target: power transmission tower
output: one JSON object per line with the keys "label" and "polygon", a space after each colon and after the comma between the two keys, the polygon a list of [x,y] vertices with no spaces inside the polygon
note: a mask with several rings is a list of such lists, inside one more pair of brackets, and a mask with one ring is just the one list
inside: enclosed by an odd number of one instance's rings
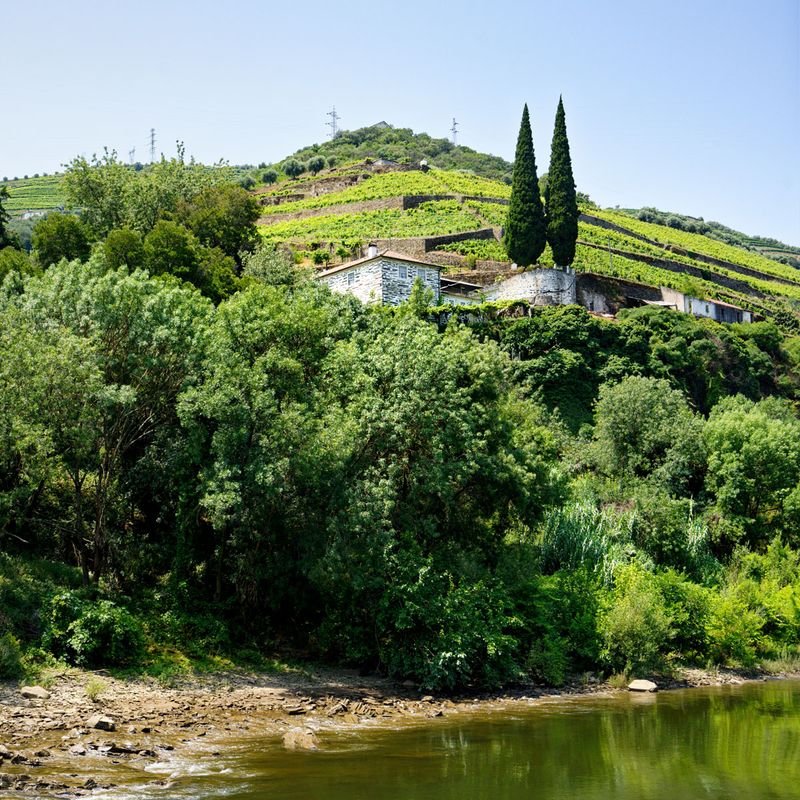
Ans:
{"label": "power transmission tower", "polygon": [[334,106],[331,112],[327,112],[327,116],[331,116],[331,121],[325,124],[331,129],[331,138],[334,139],[338,131],[338,121],[342,118],[337,114],[335,106]]}
{"label": "power transmission tower", "polygon": [[150,157],[151,163],[155,163],[155,154],[156,150],[155,148],[156,142],[156,138],[155,129],[151,127],[150,134]]}
{"label": "power transmission tower", "polygon": [[455,147],[457,143],[458,124],[455,118],[453,118],[452,123],[451,131],[452,137],[452,142]]}
{"label": "power transmission tower", "polygon": [[136,147],[134,146],[129,152],[129,162],[132,166],[135,162],[135,157]]}

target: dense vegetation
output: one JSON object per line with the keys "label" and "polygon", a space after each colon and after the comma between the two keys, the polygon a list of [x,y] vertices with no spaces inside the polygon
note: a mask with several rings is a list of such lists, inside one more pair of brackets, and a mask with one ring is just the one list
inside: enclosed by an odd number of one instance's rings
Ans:
{"label": "dense vegetation", "polygon": [[417,164],[424,159],[432,166],[450,170],[466,170],[487,178],[502,180],[511,176],[511,164],[499,157],[481,153],[464,146],[457,146],[445,138],[434,138],[425,133],[414,133],[411,129],[399,128],[383,123],[351,131],[343,130],[331,140],[299,150],[290,158],[304,165],[312,158],[322,158],[340,165],[369,158],[380,158],[404,164]]}
{"label": "dense vegetation", "polygon": [[[681,664],[777,665],[800,657],[800,346],[771,323],[726,326],[657,308],[644,308],[604,321],[577,307],[530,309],[502,303],[458,311],[430,308],[419,291],[400,309],[369,308],[310,279],[289,254],[257,238],[255,200],[244,189],[177,157],[151,172],[128,170],[111,155],[92,166],[76,159],[63,180],[81,215],[53,214],[34,227],[32,257],[12,244],[0,251],[0,674],[11,678],[57,659],[84,667],[112,666],[157,671],[219,655],[245,660],[285,652],[377,670],[435,689],[493,686],[529,678],[559,685],[571,671],[648,672]],[[448,201],[397,214],[430,221],[460,212],[473,222],[503,206]],[[606,253],[580,244],[577,258]]]}

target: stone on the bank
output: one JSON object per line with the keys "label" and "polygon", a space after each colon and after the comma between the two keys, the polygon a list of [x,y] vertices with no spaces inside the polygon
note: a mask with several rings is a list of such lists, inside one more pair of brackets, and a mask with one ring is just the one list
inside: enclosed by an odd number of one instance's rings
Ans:
{"label": "stone on the bank", "polygon": [[99,714],[95,714],[88,719],[86,723],[86,727],[112,732],[116,730],[116,726],[114,722],[111,718]]}
{"label": "stone on the bank", "polygon": [[79,744],[75,744],[69,748],[69,754],[74,755],[85,756],[87,751],[83,745]]}
{"label": "stone on the bank", "polygon": [[4,745],[0,744],[0,759],[9,759],[13,756],[13,752]]}
{"label": "stone on the bank", "polygon": [[318,740],[313,732],[305,729],[296,728],[289,731],[283,736],[283,744],[286,749],[299,749],[310,750],[317,749],[318,745]]}
{"label": "stone on the bank", "polygon": [[23,686],[20,691],[23,697],[29,699],[36,699],[45,700],[50,697],[50,693],[41,686]]}
{"label": "stone on the bank", "polygon": [[658,688],[654,682],[648,680],[638,679],[631,682],[628,687],[628,690],[634,692],[656,692]]}

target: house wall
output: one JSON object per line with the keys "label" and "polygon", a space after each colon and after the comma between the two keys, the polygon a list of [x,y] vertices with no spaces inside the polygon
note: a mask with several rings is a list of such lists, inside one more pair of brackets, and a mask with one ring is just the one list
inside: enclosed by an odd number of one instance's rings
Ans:
{"label": "house wall", "polygon": [[440,299],[440,272],[435,266],[424,266],[382,257],[379,261],[382,277],[382,302],[387,305],[397,305],[409,299],[413,285],[417,277],[421,277],[425,286],[433,291],[434,297],[434,302],[438,304]]}
{"label": "house wall", "polygon": [[476,294],[470,295],[466,295],[455,292],[442,291],[440,295],[440,305],[448,304],[462,306],[466,306],[479,304],[481,300],[480,296]]}
{"label": "house wall", "polygon": [[518,274],[486,289],[486,295],[488,300],[526,300],[536,306],[575,304],[577,301],[575,273],[571,271],[550,269],[538,269]]}
{"label": "house wall", "polygon": [[[382,303],[382,273],[380,260],[356,266],[349,269],[345,269],[328,276],[324,276],[318,279],[324,282],[335,292],[345,294],[352,294],[364,303]],[[354,275],[352,284],[349,275]]]}

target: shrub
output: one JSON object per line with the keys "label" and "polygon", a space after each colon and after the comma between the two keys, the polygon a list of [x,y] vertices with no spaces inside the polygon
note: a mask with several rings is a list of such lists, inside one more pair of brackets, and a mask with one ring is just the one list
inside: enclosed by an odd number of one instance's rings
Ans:
{"label": "shrub", "polygon": [[262,182],[269,185],[274,184],[278,179],[278,175],[277,171],[273,169],[270,169],[263,172],[261,176]]}
{"label": "shrub", "polygon": [[55,655],[63,657],[77,666],[94,668],[104,666],[123,666],[135,663],[143,652],[144,636],[140,623],[125,609],[108,600],[86,601],[73,592],[66,592],[55,596],[51,602],[49,618],[50,625],[43,638],[44,643]]}
{"label": "shrub", "polygon": [[245,176],[239,181],[239,185],[244,189],[248,190],[254,187],[256,183],[254,179],[250,176]]}
{"label": "shrub", "polygon": [[628,672],[656,669],[662,665],[664,644],[671,638],[671,620],[655,577],[637,565],[633,564],[617,571],[615,587],[608,597],[598,622],[600,632],[604,641],[602,655],[607,664],[613,669]]}
{"label": "shrub", "polygon": [[536,678],[551,686],[560,686],[564,684],[568,661],[565,641],[555,633],[550,633],[535,641],[530,650],[525,665],[529,673]]}
{"label": "shrub", "polygon": [[23,670],[21,661],[22,657],[22,653],[19,640],[8,631],[0,637],[0,679],[15,679],[21,676]]}
{"label": "shrub", "polygon": [[326,162],[324,158],[320,156],[315,156],[308,160],[307,166],[308,170],[315,175],[324,168]]}
{"label": "shrub", "polygon": [[296,159],[292,158],[285,161],[282,168],[284,172],[288,177],[293,178],[297,177],[301,174],[306,171],[306,166]]}

